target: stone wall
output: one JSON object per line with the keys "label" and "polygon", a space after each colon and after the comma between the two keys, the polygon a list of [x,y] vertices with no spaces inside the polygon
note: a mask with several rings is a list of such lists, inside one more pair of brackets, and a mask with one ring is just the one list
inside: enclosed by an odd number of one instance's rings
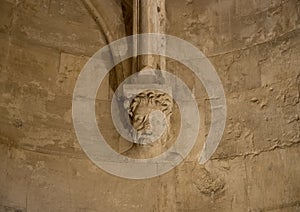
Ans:
{"label": "stone wall", "polygon": [[[209,104],[203,87],[184,66],[168,59],[167,68],[186,82],[197,98],[202,119],[198,141],[189,157],[176,168],[162,176],[146,180],[127,180],[108,174],[93,164],[83,152],[76,138],[72,122],[71,111],[72,95],[76,79],[83,66],[92,55],[105,44],[105,40],[90,14],[80,0],[0,0],[0,91],[0,211],[205,211],[300,211],[300,168],[298,161],[300,154],[300,121],[299,117],[300,105],[300,0],[167,0],[168,33],[189,41],[204,52],[215,67],[222,81],[227,99],[228,117],[223,139],[213,157],[204,165],[199,165],[197,160],[210,124]],[[112,96],[107,77],[99,90],[96,106],[100,130],[118,150],[126,149],[126,146],[118,146],[118,136],[111,122],[110,111],[110,101]]]}

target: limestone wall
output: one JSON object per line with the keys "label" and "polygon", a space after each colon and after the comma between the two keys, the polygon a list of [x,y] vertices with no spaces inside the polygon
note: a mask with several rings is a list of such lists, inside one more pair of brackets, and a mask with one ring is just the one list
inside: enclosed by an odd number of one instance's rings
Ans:
{"label": "limestone wall", "polygon": [[[92,55],[105,44],[105,39],[92,17],[79,0],[0,0],[0,92],[0,211],[202,211],[300,211],[300,167],[298,162],[300,154],[299,144],[300,140],[300,103],[300,0],[167,0],[168,33],[189,41],[204,52],[215,67],[222,81],[226,93],[228,113],[226,128],[220,145],[211,159],[204,165],[199,165],[197,160],[210,124],[210,114],[208,101],[202,85],[184,66],[175,61],[168,60],[167,66],[168,70],[180,76],[194,93],[197,99],[202,120],[201,129],[197,143],[188,158],[176,168],[162,176],[146,180],[127,180],[108,174],[93,164],[82,151],[75,134],[71,116],[72,94],[76,80],[83,66]],[[118,144],[118,136],[112,124],[110,114],[110,101],[112,96],[107,77],[99,89],[96,108],[100,129],[118,151],[129,148]]]}

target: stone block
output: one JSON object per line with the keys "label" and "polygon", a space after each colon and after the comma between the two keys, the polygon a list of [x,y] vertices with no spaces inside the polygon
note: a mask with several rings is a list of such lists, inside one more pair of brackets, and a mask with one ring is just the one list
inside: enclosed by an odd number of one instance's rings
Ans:
{"label": "stone block", "polygon": [[82,1],[78,1],[58,0],[49,1],[49,16],[52,18],[64,20],[68,22],[73,22],[83,26],[81,27],[85,27],[88,29],[99,29],[99,28],[95,21],[89,13],[85,7]]}
{"label": "stone block", "polygon": [[35,84],[36,87],[40,87],[43,89],[48,88],[48,93],[51,88],[55,88],[55,79],[59,65],[59,55],[58,51],[45,47],[37,46],[24,43],[20,42],[13,42],[9,49],[9,56],[8,60],[9,70],[9,77],[11,81],[19,82],[20,86],[24,86],[24,84]]}
{"label": "stone block", "polygon": [[13,148],[11,149],[5,145],[1,145],[1,160],[6,162],[1,164],[2,175],[0,179],[0,205],[5,206],[6,209],[13,208],[19,209],[26,208],[26,203],[28,187],[30,183],[30,178],[29,180],[31,174],[32,168],[29,161],[26,161],[26,154],[22,151]]}
{"label": "stone block", "polygon": [[[59,90],[60,88],[60,92],[71,97],[73,96],[74,89],[78,78],[85,65],[86,65],[89,59],[89,57],[83,56],[84,55],[79,56],[66,53],[61,53],[59,69],[57,78],[56,79],[56,85],[57,83]],[[109,89],[109,75],[107,74],[100,86],[97,93],[97,97],[95,97],[99,100],[106,100],[108,99]]]}
{"label": "stone block", "polygon": [[244,163],[241,158],[227,161],[214,161],[208,162],[204,167],[194,162],[185,162],[176,168],[177,178],[176,190],[177,194],[176,203],[177,207],[175,211],[243,211],[247,210],[246,181],[246,171]]}
{"label": "stone block", "polygon": [[300,32],[298,29],[293,32],[289,33],[280,39],[275,42],[265,44],[259,47],[259,51],[261,56],[260,61],[261,78],[262,82],[262,86],[266,86],[271,85],[296,76],[299,74],[299,70],[297,69],[299,62],[298,57],[299,59],[300,54],[299,50],[300,42],[299,36]]}
{"label": "stone block", "polygon": [[[271,87],[265,87],[244,92],[234,93],[227,96],[227,122],[223,137],[214,157],[221,158],[234,157],[234,156],[251,154],[272,148],[275,146],[283,146],[287,144],[291,144],[299,141],[299,123],[297,113],[299,105],[299,100],[297,92],[296,79],[288,79],[288,80],[274,85]],[[208,122],[206,126],[210,123]]]}
{"label": "stone block", "polygon": [[7,1],[2,1],[1,3],[0,12],[1,16],[0,23],[0,33],[9,33],[9,32],[11,29],[13,18],[13,10],[14,4]]}
{"label": "stone block", "polygon": [[[257,48],[250,48],[252,49],[243,50],[234,53],[230,56],[224,55],[225,56],[216,57],[212,59],[213,63],[220,74],[220,78],[223,79],[223,85],[226,93],[237,92],[241,92],[247,90],[254,89],[260,87],[261,83],[261,78],[260,71],[258,67],[258,52]],[[225,62],[222,62],[224,57]]]}
{"label": "stone block", "polygon": [[295,161],[299,156],[299,148],[296,144],[294,147],[267,152],[262,153],[257,156],[247,158],[246,162],[248,185],[248,195],[251,211],[257,211],[280,208],[283,208],[293,204],[298,201],[300,192],[299,191],[299,186],[298,181],[300,172],[299,167]]}
{"label": "stone block", "polygon": [[[69,169],[70,176],[69,181],[71,198],[74,202],[74,207],[78,210],[85,210],[96,211],[100,209],[102,210],[119,211],[139,211],[143,210],[148,211],[158,210],[160,208],[167,210],[173,208],[172,204],[174,201],[172,196],[174,195],[172,183],[174,179],[174,173],[169,173],[161,177],[147,180],[134,181],[120,178],[109,174],[100,169],[87,160],[83,160],[71,159]],[[88,196],[83,199],[80,195],[85,192]],[[153,198],[149,198],[149,196],[157,196]],[[118,190],[118,192],[114,192],[113,190]]]}
{"label": "stone block", "polygon": [[[54,156],[44,155],[39,155],[35,153],[30,153],[30,159],[35,161],[34,166],[32,173],[30,177],[31,182],[28,189],[27,198],[27,211],[38,211],[42,210],[46,208],[52,211],[70,211],[75,210],[71,204],[70,193],[70,189],[68,181],[68,163],[65,157]],[[55,202],[55,204],[51,203]]]}
{"label": "stone block", "polygon": [[56,78],[56,84],[57,84],[59,88],[61,93],[66,94],[64,95],[72,96],[75,87],[76,81],[81,71],[88,60],[90,58],[83,56],[79,56],[73,55],[66,53],[61,53],[60,58],[60,62],[59,67],[58,74]]}
{"label": "stone block", "polygon": [[[0,33],[0,45],[1,49],[0,54],[0,72],[3,76],[4,74],[3,73],[7,71],[7,61],[9,48],[9,44],[8,39],[9,41],[9,36],[3,33]],[[5,79],[4,75],[3,77],[2,76],[1,81],[4,81]]]}
{"label": "stone block", "polygon": [[0,205],[0,212],[26,212],[26,209],[25,208],[15,207],[6,206]]}
{"label": "stone block", "polygon": [[96,119],[98,122],[99,129],[104,130],[113,130],[115,129],[112,118],[111,113],[111,102],[106,100],[97,100],[96,105]]}
{"label": "stone block", "polygon": [[[16,19],[12,29],[12,39],[37,45],[41,45],[62,51],[77,54],[82,54],[91,56],[105,44],[104,38],[98,29],[91,28],[87,28],[86,25],[62,18],[60,16],[52,15],[49,12],[50,4],[49,6],[50,1],[41,2],[37,4],[29,1],[23,1],[18,6],[15,12],[16,15]],[[71,12],[74,9],[69,8]]]}
{"label": "stone block", "polygon": [[222,1],[222,6],[216,1],[195,1],[185,6],[181,1],[172,1],[172,3],[167,4],[169,21],[173,24],[168,29],[169,33],[190,41],[200,49],[208,56],[230,53],[234,50],[244,49],[245,44],[251,46],[272,40],[288,31],[296,30],[299,16],[297,10],[297,3],[295,0],[289,1],[270,1],[272,2],[259,1],[255,2],[243,1],[236,2],[231,0]]}

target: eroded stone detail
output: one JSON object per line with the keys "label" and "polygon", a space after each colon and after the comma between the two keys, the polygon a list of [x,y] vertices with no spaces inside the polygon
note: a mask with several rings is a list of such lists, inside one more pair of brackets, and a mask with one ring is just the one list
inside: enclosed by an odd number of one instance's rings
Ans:
{"label": "eroded stone detail", "polygon": [[[191,5],[185,6],[186,1],[178,0],[167,1],[168,17],[168,33],[182,38],[193,43],[210,56],[224,83],[228,104],[228,130],[213,159],[206,167],[209,174],[190,161],[190,157],[174,170],[162,176],[149,180],[126,180],[106,174],[88,160],[82,151],[73,131],[71,114],[68,122],[63,119],[71,111],[71,96],[76,78],[79,73],[75,70],[81,70],[81,55],[90,56],[106,43],[101,32],[95,27],[94,20],[79,1],[23,1],[3,0],[0,9],[0,45],[1,95],[0,199],[1,203],[0,210],[9,211],[20,209],[27,211],[76,211],[246,211],[300,211],[300,167],[297,161],[300,153],[299,120],[295,117],[299,112],[299,93],[300,39],[299,20],[300,2],[295,0],[283,1],[193,1]],[[203,106],[203,128],[207,129],[210,123],[205,98],[201,96],[200,87],[193,75],[186,74],[189,70],[170,60],[167,65],[168,70],[180,67],[178,74],[187,84],[191,90],[195,88],[195,95]],[[109,19],[104,20],[112,28],[118,24],[111,11],[115,1],[107,0],[95,0],[96,3],[103,4],[101,15],[109,14]],[[69,74],[67,80],[57,83],[65,66],[69,68],[62,74]],[[110,99],[105,99],[99,110],[108,116],[106,106]],[[109,123],[100,129],[108,134],[114,134]],[[14,127],[15,119],[20,119],[23,123],[21,128]],[[260,104],[266,100],[268,106],[261,108]],[[171,120],[173,130],[172,118],[175,117],[174,105]],[[99,117],[107,124],[108,118]],[[251,102],[251,98],[256,98],[258,102]],[[196,158],[197,150],[191,153]],[[253,135],[253,147],[250,143]],[[64,16],[58,13],[63,10]],[[109,89],[99,89],[103,92]],[[125,21],[127,27],[129,22]]]}
{"label": "eroded stone detail", "polygon": [[[131,123],[134,129],[136,130],[133,136],[136,143],[145,144],[150,143],[152,139],[156,136],[161,127],[166,126],[165,130],[159,140],[161,144],[165,144],[168,138],[170,130],[170,118],[172,114],[173,102],[172,98],[167,94],[163,92],[159,91],[152,90],[148,90],[138,94],[138,95],[133,98],[129,107],[129,111],[128,111]],[[164,115],[163,121],[161,118],[155,111],[161,111]]]}

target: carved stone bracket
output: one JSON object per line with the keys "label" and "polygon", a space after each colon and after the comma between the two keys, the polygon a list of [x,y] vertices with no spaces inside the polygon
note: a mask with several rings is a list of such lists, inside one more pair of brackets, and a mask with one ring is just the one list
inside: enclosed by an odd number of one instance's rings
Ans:
{"label": "carved stone bracket", "polygon": [[[159,141],[163,145],[165,144],[168,138],[170,130],[171,123],[170,122],[170,118],[172,114],[173,100],[171,94],[171,88],[157,84],[125,84],[123,87],[123,94],[125,98],[124,106],[129,115],[131,124],[133,128],[132,135],[134,143],[143,144],[147,144],[151,143],[155,141]],[[151,86],[151,90],[145,89]]]}

